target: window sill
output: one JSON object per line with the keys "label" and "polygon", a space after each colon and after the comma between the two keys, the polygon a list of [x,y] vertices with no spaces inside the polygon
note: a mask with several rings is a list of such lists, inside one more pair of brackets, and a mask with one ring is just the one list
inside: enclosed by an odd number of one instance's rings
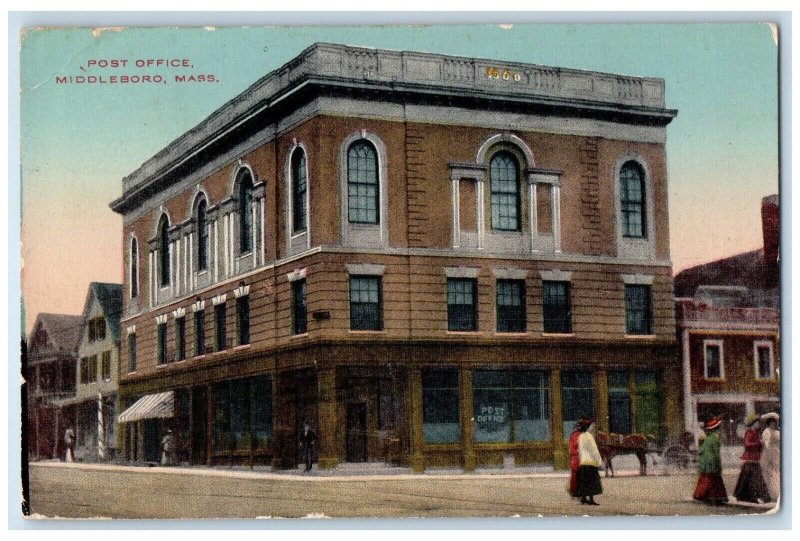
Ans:
{"label": "window sill", "polygon": [[251,348],[251,344],[247,343],[249,344],[244,344],[235,346],[231,349],[233,349],[233,351],[245,350]]}
{"label": "window sill", "polygon": [[570,333],[548,333],[542,332],[541,335],[544,338],[573,338],[577,335],[574,332]]}
{"label": "window sill", "polygon": [[196,355],[191,358],[192,361],[201,359],[205,357],[206,355],[205,353],[203,354]]}
{"label": "window sill", "polygon": [[445,330],[446,334],[451,335],[476,335],[481,333],[483,331],[477,330],[466,330],[462,331],[450,330]]}
{"label": "window sill", "polygon": [[652,340],[657,338],[655,334],[625,334],[624,337],[625,339],[642,340]]}
{"label": "window sill", "polygon": [[[292,339],[304,338],[309,336],[309,332],[305,332],[303,333],[290,335],[289,338]],[[349,331],[352,332],[379,332],[377,331]]]}
{"label": "window sill", "polygon": [[523,337],[528,336],[529,333],[526,331],[499,331],[495,330],[493,335],[500,337]]}
{"label": "window sill", "polygon": [[185,358],[183,359],[177,360],[172,362],[172,364],[179,364],[184,363],[188,360]]}
{"label": "window sill", "polygon": [[167,367],[169,363],[164,363],[162,364],[158,364],[154,367],[158,370],[163,369]]}
{"label": "window sill", "polygon": [[718,383],[724,383],[727,381],[726,378],[722,377],[718,378],[714,378],[704,377],[704,381]]}
{"label": "window sill", "polygon": [[242,252],[238,255],[238,259],[244,259],[250,257],[252,257],[253,253],[252,250],[250,250],[246,252]]}
{"label": "window sill", "polygon": [[307,234],[307,230],[303,230],[301,231],[292,233],[290,237],[290,240],[294,240],[298,239]]}
{"label": "window sill", "polygon": [[228,353],[228,350],[226,349],[224,350],[220,350],[212,352],[211,356],[217,356]]}
{"label": "window sill", "polygon": [[359,330],[349,329],[348,332],[350,334],[383,334],[386,332],[384,329],[376,330]]}
{"label": "window sill", "polygon": [[773,376],[771,377],[756,377],[754,381],[767,383],[772,382],[777,382],[777,378]]}

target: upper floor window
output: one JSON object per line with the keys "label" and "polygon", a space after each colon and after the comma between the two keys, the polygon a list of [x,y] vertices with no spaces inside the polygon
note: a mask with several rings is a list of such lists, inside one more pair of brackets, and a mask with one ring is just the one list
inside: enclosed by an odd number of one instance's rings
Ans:
{"label": "upper floor window", "polygon": [[505,151],[496,153],[491,159],[490,166],[491,212],[492,229],[508,231],[520,231],[520,203],[519,180],[519,166],[515,157],[510,152]]}
{"label": "upper floor window", "polygon": [[196,213],[198,242],[197,247],[197,259],[198,270],[201,271],[208,269],[208,240],[209,238],[207,216],[207,202],[203,197],[198,204]]}
{"label": "upper floor window", "polygon": [[111,378],[111,351],[106,351],[102,353],[101,360],[101,376],[104,381],[109,381]]}
{"label": "upper floor window", "polygon": [[167,363],[167,325],[165,321],[164,323],[157,323],[157,364],[161,365]]}
{"label": "upper floor window", "polygon": [[253,217],[252,213],[253,201],[253,180],[250,171],[242,167],[237,176],[238,192],[239,232],[240,254],[252,251]]}
{"label": "upper floor window", "polygon": [[159,267],[160,285],[163,287],[169,285],[170,281],[170,257],[169,250],[168,221],[166,215],[163,215],[160,221],[159,228],[159,238],[158,242],[159,248]]}
{"label": "upper floor window", "polygon": [[498,280],[496,284],[496,306],[497,332],[525,332],[526,317],[524,288],[525,282],[522,280]]}
{"label": "upper floor window", "polygon": [[622,226],[622,233],[624,237],[642,238],[646,237],[645,202],[645,193],[644,174],[639,164],[633,161],[629,161],[623,165],[620,171],[620,203]]}
{"label": "upper floor window", "polygon": [[195,356],[199,356],[205,354],[205,323],[204,310],[201,309],[194,312],[194,352]]}
{"label": "upper floor window", "polygon": [[379,224],[379,190],[377,153],[372,144],[364,140],[355,141],[349,148],[347,168],[348,174],[348,218],[350,223]]}
{"label": "upper floor window", "polygon": [[756,341],[754,344],[756,375],[756,379],[774,379],[774,363],[773,346],[770,341]]}
{"label": "upper floor window", "polygon": [[243,295],[236,298],[236,312],[237,316],[236,320],[237,324],[237,333],[238,345],[245,345],[250,343],[250,320],[249,295]]}
{"label": "upper floor window", "polygon": [[95,383],[97,379],[97,354],[89,357],[85,357],[81,359],[80,368],[80,383],[83,384]]}
{"label": "upper floor window", "polygon": [[569,282],[559,281],[544,281],[542,285],[543,329],[544,333],[571,333],[571,310],[569,290]]}
{"label": "upper floor window", "polygon": [[723,342],[720,340],[705,340],[703,344],[704,358],[704,377],[707,379],[724,379],[724,369]]}
{"label": "upper floor window", "polygon": [[477,280],[470,278],[447,278],[447,285],[448,331],[473,331],[477,330]]}
{"label": "upper floor window", "polygon": [[128,336],[128,371],[132,372],[136,371],[137,356],[136,341],[136,334],[131,332]]}
{"label": "upper floor window", "polygon": [[381,330],[383,325],[381,299],[381,276],[350,276],[350,310],[351,330]]}
{"label": "upper floor window", "polygon": [[129,262],[130,297],[130,298],[134,298],[138,296],[139,285],[138,282],[138,243],[136,238],[132,236],[130,245]]}
{"label": "upper floor window", "polygon": [[226,315],[226,304],[224,301],[214,305],[215,333],[215,341],[216,351],[224,351],[227,347]]}
{"label": "upper floor window", "polygon": [[186,332],[185,317],[179,317],[175,319],[175,357],[178,361],[186,359],[186,349],[185,345],[186,337]]}
{"label": "upper floor window", "polygon": [[92,342],[100,340],[104,340],[106,337],[106,322],[104,317],[99,317],[91,319],[88,323],[88,338],[90,342]]}
{"label": "upper floor window", "polygon": [[307,332],[307,316],[306,293],[306,279],[292,281],[292,298],[293,334],[303,334]]}
{"label": "upper floor window", "polygon": [[626,331],[627,335],[647,335],[651,334],[651,321],[652,317],[651,302],[651,289],[649,285],[637,285],[625,284]]}
{"label": "upper floor window", "polygon": [[292,233],[299,233],[306,230],[307,225],[306,205],[307,191],[307,181],[306,158],[305,153],[302,148],[297,148],[293,154],[291,163],[292,187]]}

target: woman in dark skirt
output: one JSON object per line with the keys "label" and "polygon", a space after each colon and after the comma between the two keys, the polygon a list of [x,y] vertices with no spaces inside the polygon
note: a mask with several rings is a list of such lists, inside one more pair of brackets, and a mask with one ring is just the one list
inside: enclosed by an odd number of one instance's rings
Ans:
{"label": "woman in dark skirt", "polygon": [[745,420],[745,425],[747,429],[744,436],[744,454],[740,457],[743,462],[738,481],[734,493],[735,498],[739,501],[754,503],[765,503],[771,501],[769,493],[760,464],[761,452],[763,446],[757,424],[759,417],[756,413],[750,413]]}
{"label": "woman in dark skirt", "polygon": [[596,505],[600,505],[594,500],[594,496],[602,493],[602,489],[599,474],[599,469],[601,462],[601,456],[591,431],[594,423],[587,419],[581,422],[580,428],[581,433],[578,439],[579,466],[577,480],[577,494],[581,499],[581,504]]}
{"label": "woman in dark skirt", "polygon": [[722,471],[720,451],[720,443],[717,431],[721,424],[720,420],[715,417],[706,422],[703,428],[707,435],[699,448],[699,476],[693,496],[696,500],[705,502],[712,505],[720,505],[728,502],[727,493],[722,478]]}

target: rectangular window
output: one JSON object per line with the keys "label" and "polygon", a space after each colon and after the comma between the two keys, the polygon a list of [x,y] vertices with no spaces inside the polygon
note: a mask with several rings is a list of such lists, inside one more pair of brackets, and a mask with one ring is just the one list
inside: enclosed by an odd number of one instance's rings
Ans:
{"label": "rectangular window", "polygon": [[457,443],[460,437],[459,417],[458,370],[438,370],[436,371],[425,371],[422,375],[423,401],[423,442],[431,444]]}
{"label": "rectangular window", "polygon": [[85,357],[80,359],[80,380],[81,384],[88,384],[90,380],[89,379],[89,357]]}
{"label": "rectangular window", "polygon": [[473,331],[477,330],[477,280],[468,278],[447,278],[447,285],[448,331]]}
{"label": "rectangular window", "polygon": [[374,276],[350,276],[350,330],[382,330],[381,282],[381,278]]}
{"label": "rectangular window", "polygon": [[186,359],[186,351],[185,342],[186,332],[185,317],[180,317],[175,319],[175,341],[176,339],[175,352],[176,360],[180,361]]}
{"label": "rectangular window", "polygon": [[250,343],[250,324],[249,301],[249,296],[247,295],[236,298],[237,324],[238,345],[245,345]]}
{"label": "rectangular window", "polygon": [[723,379],[724,375],[722,341],[712,340],[708,340],[704,342],[704,377],[707,379]]}
{"label": "rectangular window", "polygon": [[525,282],[522,280],[498,280],[496,284],[496,304],[497,332],[526,332]]}
{"label": "rectangular window", "polygon": [[546,333],[562,333],[567,334],[572,332],[571,323],[571,307],[569,291],[570,287],[569,282],[550,281],[544,281],[542,292],[543,314],[543,331]]}
{"label": "rectangular window", "polygon": [[136,362],[137,364],[136,355],[136,334],[131,332],[128,336],[128,354],[129,358],[128,371],[132,372],[136,371]]}
{"label": "rectangular window", "polygon": [[89,383],[93,383],[97,381],[98,359],[97,355],[92,355],[94,356],[89,357]]}
{"label": "rectangular window", "polygon": [[157,364],[161,365],[167,363],[167,327],[166,323],[158,323],[157,326]]}
{"label": "rectangular window", "polygon": [[226,341],[226,312],[225,308],[226,304],[224,301],[214,306],[215,326],[215,351],[221,351],[225,350],[227,346]]}
{"label": "rectangular window", "polygon": [[307,332],[307,317],[306,294],[306,280],[303,279],[292,282],[292,300],[293,334],[303,334]]}
{"label": "rectangular window", "polygon": [[473,397],[474,441],[500,443],[536,441],[544,441],[550,439],[549,414],[549,393],[547,372],[542,370],[509,371],[499,370],[475,370],[472,375]]}
{"label": "rectangular window", "polygon": [[611,433],[620,434],[629,434],[631,431],[631,401],[629,383],[629,375],[627,371],[623,370],[609,371],[607,376],[608,386],[609,416],[609,428]]}
{"label": "rectangular window", "polygon": [[756,379],[772,379],[774,376],[773,362],[774,360],[772,344],[766,341],[764,342],[756,342],[755,345]]}
{"label": "rectangular window", "polygon": [[569,436],[575,423],[583,417],[594,419],[594,392],[591,372],[582,370],[566,370],[561,372],[563,433],[565,438]]}
{"label": "rectangular window", "polygon": [[651,288],[647,285],[631,285],[625,284],[626,331],[627,335],[647,335],[651,334]]}
{"label": "rectangular window", "polygon": [[102,353],[102,359],[101,376],[104,381],[109,381],[111,378],[111,351],[106,351]]}
{"label": "rectangular window", "polygon": [[213,432],[212,431],[214,453],[222,453],[253,450],[260,451],[268,450],[272,434],[272,385],[270,376],[263,375],[249,378],[228,381],[215,384],[212,389]]}
{"label": "rectangular window", "polygon": [[656,436],[660,441],[662,436],[661,421],[661,399],[659,375],[656,371],[646,370],[636,370],[634,374],[636,415],[635,420],[635,429],[637,433]]}
{"label": "rectangular window", "polygon": [[88,325],[89,341],[91,342],[105,339],[106,335],[106,323],[104,317],[94,318],[95,319],[90,320]]}
{"label": "rectangular window", "polygon": [[205,319],[203,309],[198,311],[194,312],[194,340],[195,356],[199,356],[205,354]]}

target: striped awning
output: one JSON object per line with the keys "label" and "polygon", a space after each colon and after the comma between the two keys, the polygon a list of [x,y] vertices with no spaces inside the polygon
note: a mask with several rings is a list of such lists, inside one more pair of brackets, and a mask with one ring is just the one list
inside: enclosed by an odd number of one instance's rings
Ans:
{"label": "striped awning", "polygon": [[169,418],[174,416],[174,391],[168,391],[166,392],[143,396],[118,416],[117,423],[123,423],[132,422],[144,419],[161,418]]}

